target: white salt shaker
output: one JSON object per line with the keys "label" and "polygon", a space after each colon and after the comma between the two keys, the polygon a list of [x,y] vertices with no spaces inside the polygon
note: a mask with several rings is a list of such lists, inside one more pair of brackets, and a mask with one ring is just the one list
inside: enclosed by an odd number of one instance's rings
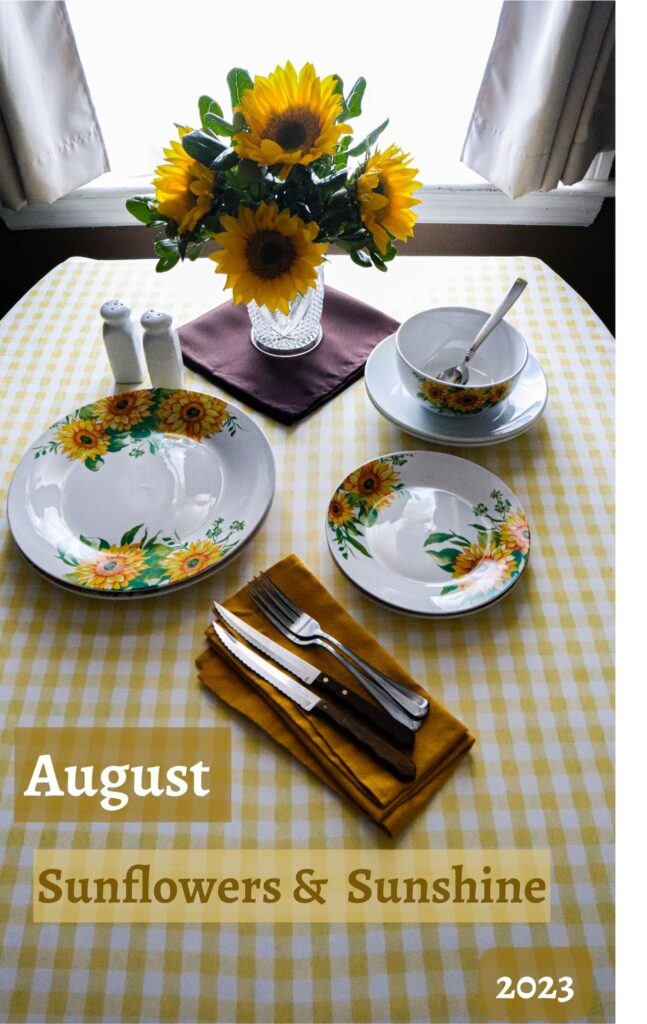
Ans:
{"label": "white salt shaker", "polygon": [[145,370],[141,338],[131,319],[131,309],[118,299],[110,299],[101,305],[100,314],[104,321],[103,328],[103,338],[107,354],[115,382],[126,384],[139,384],[144,380]]}
{"label": "white salt shaker", "polygon": [[143,347],[152,387],[181,388],[183,384],[183,365],[178,333],[172,325],[172,317],[167,312],[148,310],[141,316],[141,324],[144,330]]}

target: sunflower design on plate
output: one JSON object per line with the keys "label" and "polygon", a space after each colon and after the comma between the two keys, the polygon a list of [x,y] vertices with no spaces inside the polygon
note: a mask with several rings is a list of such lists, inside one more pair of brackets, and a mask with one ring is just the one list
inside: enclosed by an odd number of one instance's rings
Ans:
{"label": "sunflower design on plate", "polygon": [[328,522],[334,526],[338,527],[342,527],[353,520],[355,512],[349,496],[339,489],[331,500],[328,512]]}
{"label": "sunflower design on plate", "polygon": [[137,390],[106,397],[93,404],[97,420],[107,428],[112,428],[117,431],[126,431],[142,422],[149,414],[152,402],[152,392],[147,390]]}
{"label": "sunflower design on plate", "polygon": [[376,460],[365,465],[348,476],[342,485],[345,490],[357,494],[368,509],[380,503],[389,503],[394,496],[399,480],[399,476],[394,465],[385,460]]}
{"label": "sunflower design on plate", "polygon": [[493,505],[492,510],[486,502],[474,506],[473,513],[481,518],[480,522],[469,525],[474,534],[473,539],[450,530],[430,533],[425,541],[425,548],[441,569],[451,575],[453,581],[441,590],[442,596],[458,590],[474,595],[494,596],[522,573],[527,561],[530,544],[530,533],[525,513],[520,509],[513,511],[509,500],[498,490],[493,490],[490,495]]}
{"label": "sunflower design on plate", "polygon": [[138,524],[124,533],[118,544],[111,544],[104,538],[90,538],[82,536],[58,544],[57,557],[74,570],[65,575],[65,579],[78,586],[104,591],[141,590],[182,582],[216,565],[238,545],[245,528],[245,521],[233,520],[225,533],[222,517],[212,523],[204,538],[192,541],[184,541],[176,536],[160,536],[160,532],[152,532],[143,524]]}
{"label": "sunflower design on plate", "polygon": [[74,571],[66,576],[69,581],[78,585],[106,591],[121,590],[131,587],[133,582],[139,577],[146,565],[146,552],[139,547],[127,544],[119,546],[105,546],[89,559],[79,563]]}
{"label": "sunflower design on plate", "polygon": [[156,168],[156,176],[153,180],[158,212],[175,223],[179,235],[193,231],[201,218],[209,211],[212,203],[216,174],[208,168],[190,156],[183,147],[181,141],[183,137],[193,130],[187,127],[178,127],[179,141],[173,139],[163,152],[167,161]]}
{"label": "sunflower design on plate", "polygon": [[501,542],[505,548],[513,551],[517,548],[523,555],[527,554],[530,546],[530,534],[529,525],[525,513],[520,511],[509,514],[500,527]]}
{"label": "sunflower design on plate", "polygon": [[71,418],[70,420],[59,425],[53,439],[69,459],[95,462],[103,456],[108,450],[111,438],[106,433],[105,427],[101,423],[89,419]]}
{"label": "sunflower design on plate", "polygon": [[502,588],[516,570],[516,563],[508,549],[488,543],[477,543],[461,549],[452,565],[452,573],[458,584],[459,589],[477,593],[488,593]]}
{"label": "sunflower design on plate", "polygon": [[202,572],[222,559],[223,555],[223,549],[221,545],[215,544],[209,540],[205,540],[192,543],[174,550],[167,555],[164,561],[164,568],[170,582],[177,582]]}
{"label": "sunflower design on plate", "polygon": [[319,233],[319,225],[313,221],[307,223],[287,209],[279,211],[277,204],[262,202],[256,210],[241,205],[237,217],[226,215],[219,220],[225,230],[214,237],[222,248],[209,256],[216,263],[217,271],[227,274],[226,286],[232,289],[234,303],[249,303],[253,301],[273,312],[289,313],[289,303],[316,285],[318,267],[323,261],[328,245],[314,241]]}
{"label": "sunflower design on plate", "polygon": [[415,191],[423,186],[416,178],[417,169],[410,167],[411,158],[398,147],[391,144],[384,152],[377,152],[370,156],[357,179],[357,196],[361,218],[381,253],[385,254],[389,245],[390,236],[404,242],[413,235],[413,227],[418,217],[411,209],[421,201],[413,197]]}
{"label": "sunflower design on plate", "polygon": [[228,420],[227,406],[223,401],[207,395],[181,390],[171,392],[158,409],[158,424],[160,429],[175,434],[188,437],[199,442],[222,430]]}
{"label": "sunflower design on plate", "polygon": [[306,63],[299,73],[289,61],[284,68],[278,67],[266,77],[256,75],[252,87],[244,92],[236,110],[243,117],[248,129],[234,135],[233,143],[239,155],[261,165],[282,165],[284,177],[295,164],[307,165],[325,155],[334,153],[341,136],[352,131],[349,125],[336,123],[342,109],[342,98],[337,89],[337,78],[331,74],[322,80],[318,77],[312,64]]}
{"label": "sunflower design on plate", "polygon": [[357,552],[368,558],[372,557],[363,542],[365,529],[374,525],[377,520],[380,508],[388,506],[398,494],[406,493],[398,471],[411,458],[409,454],[403,453],[383,457],[365,464],[346,477],[331,499],[328,510],[327,524],[344,559]]}

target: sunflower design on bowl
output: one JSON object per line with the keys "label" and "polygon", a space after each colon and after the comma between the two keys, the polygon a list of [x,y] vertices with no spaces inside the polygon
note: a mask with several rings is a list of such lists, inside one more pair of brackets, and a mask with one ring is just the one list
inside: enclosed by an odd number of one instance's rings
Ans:
{"label": "sunflower design on bowl", "polygon": [[499,404],[510,392],[514,381],[478,387],[456,387],[416,373],[415,377],[418,383],[417,397],[423,400],[434,411],[447,415],[461,415],[478,413]]}
{"label": "sunflower design on bowl", "polygon": [[372,557],[363,542],[365,535],[364,531],[377,521],[379,509],[389,505],[400,494],[406,492],[398,471],[412,456],[404,453],[386,456],[367,463],[347,476],[331,499],[328,510],[327,525],[344,560],[358,552],[365,557]]}
{"label": "sunflower design on bowl", "polygon": [[481,522],[470,524],[469,530],[474,532],[472,538],[451,530],[430,533],[425,540],[425,548],[440,568],[451,576],[451,581],[441,590],[441,595],[459,592],[469,598],[494,598],[523,572],[527,562],[530,544],[530,529],[523,509],[512,510],[511,502],[497,489],[489,494],[494,507],[482,502],[473,507],[473,513],[481,518]]}
{"label": "sunflower design on bowl", "polygon": [[85,406],[54,425],[49,432],[49,439],[34,449],[36,459],[58,451],[70,460],[82,462],[90,471],[98,471],[110,454],[126,449],[129,456],[140,457],[146,453],[156,455],[177,437],[187,437],[199,443],[223,431],[232,436],[236,434],[237,422],[226,403],[212,396],[190,391],[158,388],[125,392],[107,397]]}
{"label": "sunflower design on bowl", "polygon": [[59,543],[57,557],[73,570],[63,577],[74,585],[102,591],[130,591],[147,589],[183,582],[211,568],[227,556],[238,544],[245,528],[244,521],[234,520],[225,532],[222,518],[217,518],[201,540],[184,541],[176,536],[160,536],[159,532],[151,533],[144,524],[139,524],[124,533],[116,545],[103,538],[90,538],[83,536]]}

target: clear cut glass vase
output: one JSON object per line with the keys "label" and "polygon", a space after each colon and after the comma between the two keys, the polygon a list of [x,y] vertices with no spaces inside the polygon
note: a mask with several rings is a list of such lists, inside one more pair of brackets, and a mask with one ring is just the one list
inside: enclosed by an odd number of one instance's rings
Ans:
{"label": "clear cut glass vase", "polygon": [[256,348],[269,355],[283,358],[301,355],[311,351],[318,346],[322,338],[321,318],[322,314],[324,289],[322,265],[317,270],[317,281],[315,287],[310,287],[304,295],[299,294],[289,305],[289,314],[271,312],[265,307],[252,302],[247,307],[251,323],[251,341]]}

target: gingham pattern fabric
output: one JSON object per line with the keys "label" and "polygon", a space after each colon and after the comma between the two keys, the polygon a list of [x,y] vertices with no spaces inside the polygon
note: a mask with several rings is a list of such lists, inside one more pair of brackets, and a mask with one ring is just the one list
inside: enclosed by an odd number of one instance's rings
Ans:
{"label": "gingham pattern fabric", "polygon": [[[501,446],[450,451],[483,465],[508,483],[529,513],[533,538],[529,571],[507,599],[480,614],[444,623],[409,619],[369,602],[335,569],[327,549],[323,523],[329,497],[344,474],[380,453],[437,447],[406,435],[375,412],[361,381],[292,429],[253,413],[270,440],[277,464],[277,495],[263,530],[238,559],[221,573],[177,595],[123,606],[63,594],[26,567],[2,522],[2,815],[3,837],[0,1014],[5,1021],[285,1021],[304,1022],[479,1021],[477,969],[480,953],[496,945],[585,945],[594,960],[596,993],[590,1021],[612,1020],[612,576],[612,338],[576,293],[539,260],[524,258],[399,258],[385,276],[334,257],[326,279],[401,319],[427,306],[453,304],[492,309],[517,274],[529,279],[527,291],[510,315],[549,375],[550,397],[544,417],[530,432]],[[170,926],[36,926],[31,921],[31,861],[35,847],[374,847],[392,842],[244,721],[198,688],[193,660],[202,647],[210,600],[225,598],[253,573],[294,550],[348,609],[478,737],[472,753],[398,841],[404,848],[549,848],[553,859],[552,922],[549,926]],[[233,754],[232,819],[224,825],[14,825],[12,819],[13,726],[46,725],[231,725]],[[101,339],[99,307],[111,295],[126,301],[138,317],[149,306],[170,310],[179,325],[222,301],[220,280],[207,260],[156,276],[153,261],[96,262],[74,258],[53,270],[20,301],[2,323],[2,483],[4,495],[19,458],[37,435],[60,416],[114,389]],[[221,391],[189,373],[186,385],[223,396]]]}

